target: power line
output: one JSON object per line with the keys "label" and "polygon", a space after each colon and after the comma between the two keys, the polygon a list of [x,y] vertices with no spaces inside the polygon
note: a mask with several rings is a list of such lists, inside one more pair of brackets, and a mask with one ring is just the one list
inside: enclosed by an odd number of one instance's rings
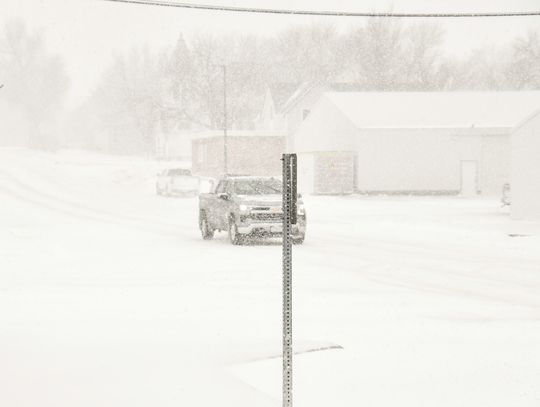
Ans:
{"label": "power line", "polygon": [[231,6],[207,5],[203,4],[185,3],[161,0],[99,0],[103,1],[165,7],[174,7],[188,9],[233,12],[268,14],[299,15],[310,16],[353,17],[372,17],[395,18],[463,18],[486,17],[515,17],[540,16],[540,11],[491,12],[474,12],[452,13],[418,13],[386,12],[358,12],[305,10],[283,9],[255,8]]}

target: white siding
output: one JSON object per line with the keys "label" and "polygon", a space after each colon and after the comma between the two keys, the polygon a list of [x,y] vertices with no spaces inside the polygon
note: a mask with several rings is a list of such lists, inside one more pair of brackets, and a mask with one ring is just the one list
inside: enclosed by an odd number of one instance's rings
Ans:
{"label": "white siding", "polygon": [[499,135],[495,136],[486,136],[482,138],[482,147],[479,172],[479,187],[483,195],[500,197],[502,193],[502,188],[504,184],[510,182],[510,137],[507,135]]}
{"label": "white siding", "polygon": [[305,194],[313,194],[315,182],[314,177],[314,155],[310,153],[306,153],[304,154],[298,154],[298,192]]}
{"label": "white siding", "polygon": [[298,101],[296,105],[289,110],[286,114],[287,140],[287,149],[291,152],[295,151],[295,141],[294,134],[302,123],[304,122],[304,110],[309,110],[310,114],[314,105],[319,99],[322,93],[321,89],[317,87],[308,92],[302,99]]}
{"label": "white siding", "polygon": [[461,183],[460,176],[461,160],[474,160],[478,155],[480,137],[468,138],[457,136],[450,130],[382,129],[363,131],[358,139],[358,187],[359,191],[440,192],[459,192]]}
{"label": "white siding", "polygon": [[540,113],[521,126],[512,134],[511,143],[511,216],[516,219],[527,219],[540,220]]}
{"label": "white siding", "polygon": [[349,119],[328,98],[322,97],[312,110],[310,116],[301,125],[295,135],[296,151],[300,153],[335,152],[353,152],[357,154],[357,190],[364,192],[459,193],[461,188],[461,161],[476,161],[478,170],[477,192],[486,195],[499,195],[503,184],[509,179],[509,145],[507,129],[452,128],[364,129],[357,129]]}
{"label": "white siding", "polygon": [[294,151],[299,152],[334,151],[351,151],[355,148],[356,138],[358,131],[348,119],[326,98],[322,98],[312,109],[309,116],[300,126],[294,136],[295,142],[295,147]]}

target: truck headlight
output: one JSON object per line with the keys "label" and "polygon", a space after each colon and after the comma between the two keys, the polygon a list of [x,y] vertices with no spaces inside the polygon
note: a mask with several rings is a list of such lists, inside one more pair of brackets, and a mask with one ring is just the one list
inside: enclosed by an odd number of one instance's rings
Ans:
{"label": "truck headlight", "polygon": [[240,205],[239,206],[239,210],[242,212],[248,212],[250,209],[251,208],[247,205],[242,204]]}

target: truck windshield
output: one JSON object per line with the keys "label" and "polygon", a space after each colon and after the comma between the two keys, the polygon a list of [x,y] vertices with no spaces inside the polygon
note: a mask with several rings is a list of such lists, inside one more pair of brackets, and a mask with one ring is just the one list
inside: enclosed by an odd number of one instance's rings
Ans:
{"label": "truck windshield", "polygon": [[172,169],[170,170],[169,171],[169,176],[190,176],[191,174],[190,170],[186,169]]}
{"label": "truck windshield", "polygon": [[239,195],[258,195],[277,194],[281,194],[282,190],[282,186],[281,181],[274,179],[270,179],[266,180],[238,180],[234,182],[234,192]]}

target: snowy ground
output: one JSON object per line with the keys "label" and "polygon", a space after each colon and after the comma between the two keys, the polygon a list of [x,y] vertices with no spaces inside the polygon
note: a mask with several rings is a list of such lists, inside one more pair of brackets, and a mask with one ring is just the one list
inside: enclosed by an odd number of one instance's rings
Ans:
{"label": "snowy ground", "polygon": [[[53,154],[0,149],[0,406],[78,406],[278,406],[281,402],[281,247],[274,242],[233,248],[222,233],[212,241],[202,241],[197,230],[197,199],[161,198],[154,195],[153,178],[158,166],[150,161],[71,152]],[[294,406],[540,406],[540,224],[512,222],[496,200],[469,200],[457,198],[411,198],[307,197],[308,235],[305,245],[294,248],[294,341],[297,352],[336,344],[343,348],[299,354],[294,360]]]}

